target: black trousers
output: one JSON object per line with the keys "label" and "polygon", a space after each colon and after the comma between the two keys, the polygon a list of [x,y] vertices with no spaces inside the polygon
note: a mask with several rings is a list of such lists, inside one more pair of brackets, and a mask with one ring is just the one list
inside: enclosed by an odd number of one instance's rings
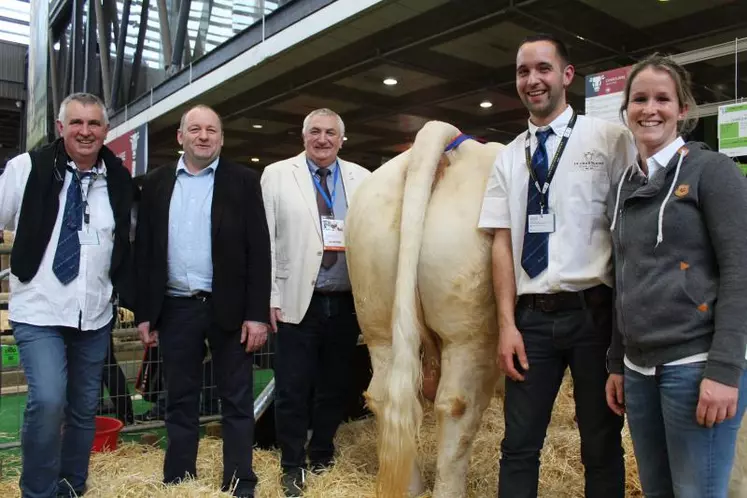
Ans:
{"label": "black trousers", "polygon": [[516,306],[516,326],[522,334],[529,365],[523,382],[512,381],[507,376],[504,407],[505,419],[505,435],[501,446],[502,454],[500,463],[499,498],[536,498],[538,489],[539,459],[553,407],[566,367],[570,367],[573,380],[576,411],[581,439],[581,458],[585,468],[585,497],[590,498],[624,498],[625,476],[621,435],[624,419],[616,415],[608,408],[605,398],[605,385],[608,375],[606,368],[606,353],[610,344],[612,328],[612,292],[606,292],[600,302],[586,304],[584,308],[550,312],[524,306]]}
{"label": "black trousers", "polygon": [[276,385],[275,411],[277,440],[281,450],[281,464],[284,469],[298,468],[306,464],[306,450],[307,432],[310,427],[313,432],[308,448],[308,457],[311,463],[327,464],[333,459],[335,450],[333,439],[346,410],[352,384],[353,359],[359,333],[352,293],[321,294],[315,293],[305,316],[299,324],[278,323],[274,364]]}
{"label": "black trousers", "polygon": [[166,422],[168,441],[164,465],[164,482],[175,483],[187,476],[196,476],[196,461],[199,438],[199,410],[204,358],[206,351],[206,337],[212,353],[218,392],[222,407],[223,475],[222,489],[228,489],[233,479],[238,479],[237,491],[252,493],[258,480],[252,469],[252,452],[254,427],[253,404],[253,355],[246,353],[240,341],[241,330],[225,331],[213,322],[210,302],[195,299],[166,297],[158,327],[167,391]]}

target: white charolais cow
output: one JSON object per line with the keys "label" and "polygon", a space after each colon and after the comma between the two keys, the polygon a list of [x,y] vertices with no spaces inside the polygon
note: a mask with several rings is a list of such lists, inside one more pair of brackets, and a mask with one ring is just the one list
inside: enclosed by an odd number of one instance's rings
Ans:
{"label": "white charolais cow", "polygon": [[422,417],[420,393],[434,400],[440,426],[436,479],[432,498],[459,498],[466,495],[466,476],[473,440],[496,386],[497,374],[495,363],[497,324],[491,276],[491,236],[476,227],[491,166],[502,145],[466,140],[455,149],[443,152],[460,131],[447,123],[429,122],[420,130],[411,149],[395,157],[375,171],[357,191],[346,217],[347,259],[358,319],[372,359],[373,377],[366,395],[368,405],[377,418],[379,435],[379,471],[376,490],[379,498],[397,498],[422,492],[422,482],[416,461],[418,428]]}

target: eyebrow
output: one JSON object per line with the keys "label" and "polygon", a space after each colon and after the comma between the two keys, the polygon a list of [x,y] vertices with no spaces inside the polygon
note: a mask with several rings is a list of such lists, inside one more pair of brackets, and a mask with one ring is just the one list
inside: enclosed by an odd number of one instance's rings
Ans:
{"label": "eyebrow", "polygon": [[[84,123],[84,120],[80,118],[71,118],[69,122],[69,124],[77,124]],[[99,125],[101,124],[101,120],[96,119],[92,119],[87,121],[90,124],[94,124]]]}

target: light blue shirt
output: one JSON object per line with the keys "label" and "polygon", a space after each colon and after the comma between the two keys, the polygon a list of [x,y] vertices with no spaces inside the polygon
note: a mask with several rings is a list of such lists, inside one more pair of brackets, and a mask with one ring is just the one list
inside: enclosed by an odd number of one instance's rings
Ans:
{"label": "light blue shirt", "polygon": [[177,296],[192,295],[200,291],[212,292],[212,282],[213,272],[212,257],[211,216],[215,171],[218,165],[219,158],[197,174],[193,174],[188,171],[181,157],[176,168],[176,179],[171,199],[169,211],[168,244],[168,273],[167,294]]}
{"label": "light blue shirt", "polygon": [[[348,274],[345,252],[337,252],[338,256],[336,262],[330,268],[326,269],[320,266],[320,270],[317,277],[315,289],[328,292],[337,291],[350,291],[351,287]],[[330,173],[326,178],[328,189],[330,194],[334,192],[333,214],[336,219],[345,219],[347,208],[347,204],[346,195],[342,178],[342,169],[337,176],[337,182],[335,185],[335,171],[340,168],[338,162],[336,162],[328,167]],[[316,171],[320,168],[308,158],[307,163],[312,176],[318,178]],[[317,187],[312,177],[313,186],[315,195]]]}

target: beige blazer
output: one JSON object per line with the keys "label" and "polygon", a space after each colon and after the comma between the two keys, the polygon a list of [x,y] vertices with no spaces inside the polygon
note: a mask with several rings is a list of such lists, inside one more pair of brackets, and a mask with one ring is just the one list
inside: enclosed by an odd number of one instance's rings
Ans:
{"label": "beige blazer", "polygon": [[[297,324],[303,319],[310,303],[323,256],[323,242],[315,190],[304,152],[295,157],[268,165],[264,170],[261,179],[261,184],[271,241],[272,279],[271,307],[280,308],[283,322]],[[360,165],[337,158],[348,205],[357,188],[371,173]]]}

